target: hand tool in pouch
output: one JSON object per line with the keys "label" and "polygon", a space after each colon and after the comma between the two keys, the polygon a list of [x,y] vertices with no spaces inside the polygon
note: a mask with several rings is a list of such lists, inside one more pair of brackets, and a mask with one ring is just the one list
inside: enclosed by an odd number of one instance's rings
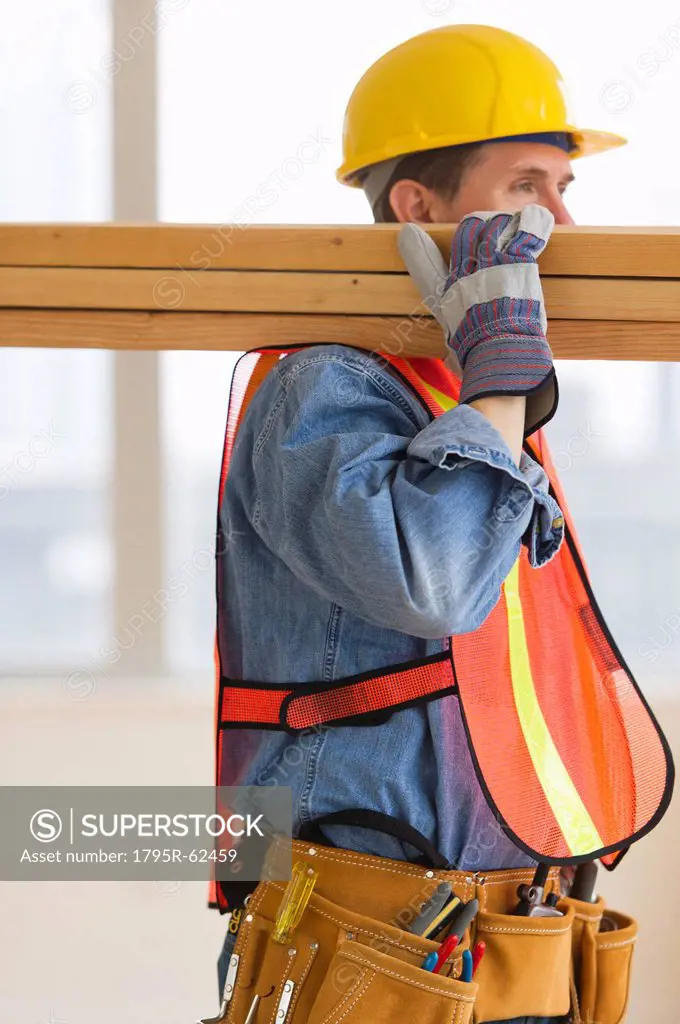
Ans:
{"label": "hand tool in pouch", "polygon": [[[479,902],[476,898],[464,903],[458,901],[454,908],[452,913],[445,923],[449,924],[448,936],[456,935],[459,941],[461,940],[465,931],[469,926],[479,910]],[[428,933],[427,938],[432,936]]]}
{"label": "hand tool in pouch", "polygon": [[425,958],[421,965],[422,969],[429,972],[434,972],[438,959],[438,955],[437,951],[431,951]]}
{"label": "hand tool in pouch", "polygon": [[443,965],[454,950],[459,940],[458,935],[449,935],[442,943],[439,951],[437,954],[437,959],[433,969],[433,973],[439,973]]}
{"label": "hand tool in pouch", "polygon": [[214,1017],[201,1019],[197,1024],[222,1024],[226,1021],[229,1010],[229,1004],[233,994],[240,958],[237,954],[232,953],[230,957],[229,965],[226,977],[222,1001],[218,1015]]}
{"label": "hand tool in pouch", "polygon": [[299,923],[308,903],[317,880],[318,875],[314,868],[300,860],[293,866],[291,879],[284,893],[277,913],[275,925],[271,935],[271,941],[281,944],[286,944]]}
{"label": "hand tool in pouch", "polygon": [[485,941],[479,940],[472,951],[472,968],[473,978],[486,949]]}
{"label": "hand tool in pouch", "polygon": [[592,861],[579,865],[576,871],[572,885],[569,894],[571,898],[591,903],[594,902],[595,891],[595,886],[598,868],[596,862]]}
{"label": "hand tool in pouch", "polygon": [[422,908],[420,912],[413,922],[408,926],[408,930],[414,934],[421,935],[425,932],[451,897],[452,889],[451,884],[447,882],[442,882]]}
{"label": "hand tool in pouch", "polygon": [[519,916],[538,916],[547,917],[564,915],[552,904],[557,901],[553,898],[555,894],[551,894],[545,902],[543,900],[544,892],[549,872],[549,865],[539,862],[531,885],[520,885],[517,891],[520,898],[514,913]]}
{"label": "hand tool in pouch", "polygon": [[[197,1024],[223,1024],[227,1017],[230,1002],[233,995],[240,960],[239,956],[232,951],[225,979],[220,1009],[217,1015],[213,1017],[201,1019]],[[250,893],[245,898],[242,906],[235,909],[229,916],[228,932],[232,935],[236,935],[243,919],[246,909],[251,897]]]}

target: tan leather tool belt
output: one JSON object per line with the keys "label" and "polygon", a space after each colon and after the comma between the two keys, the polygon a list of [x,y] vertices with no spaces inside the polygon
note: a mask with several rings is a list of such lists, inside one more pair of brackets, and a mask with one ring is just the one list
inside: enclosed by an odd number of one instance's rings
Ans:
{"label": "tan leather tool belt", "polygon": [[[377,1024],[402,1021],[411,1024],[479,1024],[527,1016],[556,1017],[570,1014],[575,1024],[617,1024],[625,1018],[632,953],[638,925],[631,918],[605,909],[603,899],[591,904],[563,897],[557,902],[561,917],[520,917],[512,913],[518,902],[517,886],[532,883],[533,870],[502,870],[476,874],[428,869],[409,863],[293,840],[293,859],[314,866],[318,880],[300,922],[286,945],[270,939],[286,882],[260,882],[243,912],[228,975],[224,1021],[233,1024]],[[450,881],[454,893],[465,902],[477,898],[480,911],[439,974],[422,969],[423,959],[441,944],[406,930],[441,881]],[[487,947],[472,982],[461,982],[462,952],[482,939]],[[559,869],[552,868],[544,893],[559,892]],[[601,930],[604,913],[607,930]]]}

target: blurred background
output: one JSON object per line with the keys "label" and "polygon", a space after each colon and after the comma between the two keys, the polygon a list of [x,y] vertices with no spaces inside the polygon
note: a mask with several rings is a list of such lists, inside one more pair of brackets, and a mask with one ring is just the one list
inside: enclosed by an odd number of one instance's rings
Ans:
{"label": "blurred background", "polygon": [[[129,0],[35,0],[4,5],[0,55],[0,220],[27,222],[165,221],[195,223],[371,223],[364,195],[336,184],[344,107],[356,80],[380,54],[410,36],[445,23],[484,22],[522,34],[552,55],[568,82],[576,124],[625,134],[630,145],[576,164],[567,202],[577,223],[601,225],[680,225],[680,137],[675,130],[680,82],[680,10],[671,2],[601,6],[582,0],[558,7],[533,0],[346,0],[341,6],[300,0],[235,3],[212,0]],[[212,780],[212,657],[215,613],[212,555],[219,463],[234,353],[147,353],[0,349],[0,784],[210,784]],[[674,364],[560,362],[561,406],[548,432],[604,616],[677,751],[680,746],[680,707],[675,689],[680,670],[680,528],[678,367]],[[183,1023],[216,1012],[215,963],[224,927],[200,884],[0,884],[0,1021],[21,1024]],[[631,1020],[676,1021],[680,987],[669,937],[680,892],[671,872],[680,822],[674,806],[654,835],[640,843],[601,887],[614,906],[641,918]],[[187,584],[157,624],[135,618],[148,599],[173,580]],[[276,201],[258,212],[247,200],[265,182],[276,191]],[[291,158],[312,139],[318,156],[300,168]]]}

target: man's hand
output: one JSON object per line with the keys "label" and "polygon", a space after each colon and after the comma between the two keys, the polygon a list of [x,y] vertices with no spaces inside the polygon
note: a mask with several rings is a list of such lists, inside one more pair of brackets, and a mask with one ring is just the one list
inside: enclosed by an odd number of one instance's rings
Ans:
{"label": "man's hand", "polygon": [[475,213],[461,220],[452,240],[451,261],[448,269],[435,243],[423,229],[414,223],[403,224],[398,241],[400,253],[425,302],[443,328],[450,354],[445,362],[463,381],[460,399],[464,404],[492,396],[526,396],[525,436],[550,421],[558,405],[558,388],[550,348],[546,339],[547,320],[536,258],[544,249],[554,225],[554,215],[538,204],[530,204],[517,213]]}

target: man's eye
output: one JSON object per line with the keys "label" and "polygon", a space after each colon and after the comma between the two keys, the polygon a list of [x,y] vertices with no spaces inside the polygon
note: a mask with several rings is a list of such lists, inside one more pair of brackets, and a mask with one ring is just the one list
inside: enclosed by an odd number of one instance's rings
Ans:
{"label": "man's eye", "polygon": [[520,182],[516,187],[518,190],[527,191],[535,191],[535,185],[532,181]]}

